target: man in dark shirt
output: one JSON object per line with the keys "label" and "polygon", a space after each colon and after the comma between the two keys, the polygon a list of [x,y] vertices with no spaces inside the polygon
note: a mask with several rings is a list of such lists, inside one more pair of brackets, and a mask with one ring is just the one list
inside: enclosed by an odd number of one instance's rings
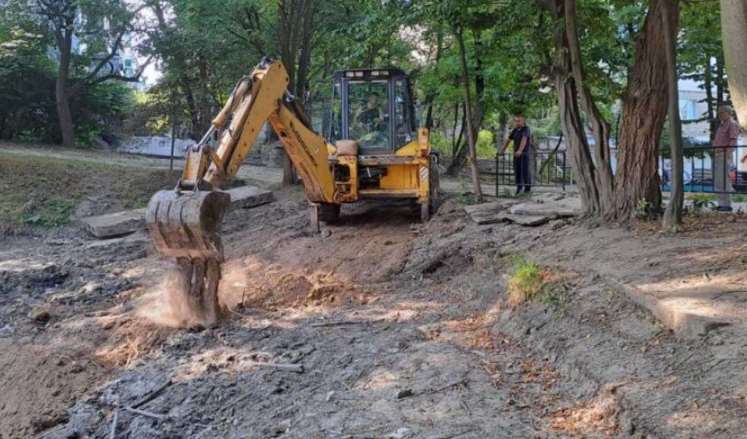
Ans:
{"label": "man in dark shirt", "polygon": [[517,195],[523,192],[530,193],[531,189],[531,176],[530,165],[531,147],[531,134],[530,130],[526,125],[525,117],[521,113],[515,114],[515,127],[511,132],[508,138],[501,149],[499,154],[503,154],[511,142],[513,142],[514,154],[513,164],[514,166],[515,180],[517,188]]}

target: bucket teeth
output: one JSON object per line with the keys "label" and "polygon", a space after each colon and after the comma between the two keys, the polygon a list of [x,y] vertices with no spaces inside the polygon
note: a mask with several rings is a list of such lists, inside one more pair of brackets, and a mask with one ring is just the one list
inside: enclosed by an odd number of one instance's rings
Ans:
{"label": "bucket teeth", "polygon": [[146,223],[157,251],[166,256],[206,259],[223,260],[223,249],[220,237],[220,228],[223,217],[230,203],[230,195],[220,191],[202,191],[192,192],[160,191],[153,196],[148,206],[146,217]]}

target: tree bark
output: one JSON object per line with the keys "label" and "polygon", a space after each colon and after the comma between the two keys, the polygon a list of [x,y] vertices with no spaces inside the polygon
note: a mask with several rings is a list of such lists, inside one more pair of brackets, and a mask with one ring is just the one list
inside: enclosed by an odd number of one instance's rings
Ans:
{"label": "tree bark", "polygon": [[[660,140],[666,118],[668,97],[666,48],[663,21],[665,6],[661,0],[650,0],[649,8],[643,27],[636,40],[635,56],[623,97],[623,106],[621,124],[619,132],[616,183],[616,215],[618,219],[625,220],[632,218],[642,199],[653,211],[659,211],[661,207],[661,196],[657,162],[660,149]],[[677,26],[678,21],[676,17],[672,17],[672,26]]]}
{"label": "tree bark", "polygon": [[723,44],[731,99],[737,114],[737,118],[743,129],[747,129],[747,61],[745,57],[747,50],[747,2],[743,0],[721,0],[721,17]]}
{"label": "tree bark", "polygon": [[[288,89],[301,104],[305,102],[312,51],[311,41],[314,30],[314,9],[315,2],[311,0],[279,0],[278,5],[279,23],[278,42],[281,52],[281,59],[289,75]],[[283,165],[283,184],[288,185],[297,183],[297,178],[290,160],[284,152]]]}
{"label": "tree bark", "polygon": [[55,91],[56,105],[63,146],[67,148],[71,148],[75,146],[74,128],[67,87],[68,73],[70,54],[68,50],[67,54],[61,54],[60,64],[55,85]]}
{"label": "tree bark", "polygon": [[717,127],[717,120],[714,106],[712,85],[713,87],[712,70],[710,55],[709,57],[708,55],[705,63],[704,80],[706,97],[707,111],[707,118],[709,126],[709,134],[710,142],[713,143]]}
{"label": "tree bark", "polygon": [[[482,56],[482,43],[479,32],[474,32],[473,36],[475,43],[475,79],[474,77],[476,95],[476,99],[472,100],[472,104],[470,110],[470,123],[463,123],[463,127],[470,128],[472,137],[476,144],[483,121],[486,83],[483,71]],[[456,175],[464,168],[465,162],[469,156],[469,145],[468,143],[457,149],[447,170],[447,175]],[[464,43],[464,39],[462,34],[460,42]],[[465,52],[465,63],[466,61],[466,50]],[[467,84],[471,84],[470,80]]]}
{"label": "tree bark", "polygon": [[[579,69],[573,67],[573,58],[580,59],[578,52],[572,57],[571,38],[577,43],[578,37],[572,33],[576,30],[575,21],[575,14],[568,14],[565,0],[546,0],[538,2],[544,7],[550,10],[556,23],[554,35],[556,51],[556,58],[552,67],[553,76],[558,96],[558,101],[560,113],[560,122],[580,196],[584,215],[590,217],[598,217],[604,214],[603,202],[598,185],[597,170],[587,138],[579,100],[579,87],[584,85],[577,83],[576,78]],[[567,21],[571,21],[571,26],[564,25]],[[575,12],[575,3],[573,6],[572,11]]]}
{"label": "tree bark", "polygon": [[482,202],[483,197],[482,194],[478,167],[477,166],[475,129],[474,125],[472,101],[470,87],[470,81],[468,68],[466,60],[466,53],[462,28],[456,28],[456,36],[458,41],[462,71],[462,83],[464,91],[465,111],[465,116],[467,123],[468,154],[475,199],[476,202]]}
{"label": "tree bark", "polygon": [[57,75],[55,83],[55,92],[56,106],[63,146],[72,149],[75,145],[74,127],[70,105],[70,96],[68,88],[69,73],[72,53],[72,40],[74,32],[74,16],[66,9],[60,12],[60,15],[54,23],[55,29],[54,33],[58,51],[59,51],[59,61]]}
{"label": "tree bark", "polygon": [[[425,128],[431,130],[434,124],[433,111],[434,104],[435,98],[435,91],[431,91],[426,97],[425,102],[426,108],[427,106],[425,121]],[[440,60],[442,51],[443,39],[443,32],[441,27],[439,26],[436,37],[436,47],[434,64],[438,64]]]}
{"label": "tree bark", "polygon": [[586,83],[576,22],[576,0],[565,0],[565,25],[571,65],[571,70],[579,97],[580,105],[586,115],[588,120],[591,125],[596,144],[592,151],[595,171],[594,176],[598,192],[600,213],[607,219],[614,218],[614,182],[610,162],[610,149],[609,145],[610,125],[601,114]]}
{"label": "tree bark", "polygon": [[679,0],[658,0],[657,4],[663,7],[663,25],[666,53],[668,95],[668,107],[671,137],[672,184],[671,197],[663,219],[663,227],[667,229],[675,229],[681,222],[684,199],[683,182],[683,153],[681,123],[679,112],[678,80],[676,54],[676,40],[679,12]]}

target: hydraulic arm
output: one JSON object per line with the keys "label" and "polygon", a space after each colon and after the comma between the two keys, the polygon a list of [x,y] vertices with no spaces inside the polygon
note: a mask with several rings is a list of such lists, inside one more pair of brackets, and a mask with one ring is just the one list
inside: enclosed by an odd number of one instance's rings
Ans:
{"label": "hydraulic arm", "polygon": [[[223,249],[219,231],[223,217],[230,203],[230,195],[219,190],[226,180],[236,175],[242,162],[249,153],[265,122],[269,122],[283,144],[286,152],[302,178],[307,198],[315,203],[335,203],[335,186],[330,168],[326,141],[310,129],[302,112],[287,91],[288,75],[282,63],[265,58],[253,71],[251,75],[240,80],[221,111],[213,120],[210,128],[199,143],[187,151],[183,173],[175,189],[156,193],[150,201],[146,216],[146,221],[156,249],[163,255],[176,257],[185,295],[196,315],[184,318],[195,320],[200,324],[212,324],[218,319],[217,289],[220,278],[220,265],[223,261]],[[209,143],[217,138],[215,148]]]}

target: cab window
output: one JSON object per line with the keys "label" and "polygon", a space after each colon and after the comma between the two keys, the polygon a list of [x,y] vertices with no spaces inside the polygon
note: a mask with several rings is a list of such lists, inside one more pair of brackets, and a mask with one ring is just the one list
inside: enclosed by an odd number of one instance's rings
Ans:
{"label": "cab window", "polygon": [[388,130],[389,114],[388,85],[386,81],[376,81],[360,82],[350,81],[348,85],[349,114],[348,118],[350,127],[349,132],[351,139],[356,140],[362,149],[389,149],[389,139]]}

